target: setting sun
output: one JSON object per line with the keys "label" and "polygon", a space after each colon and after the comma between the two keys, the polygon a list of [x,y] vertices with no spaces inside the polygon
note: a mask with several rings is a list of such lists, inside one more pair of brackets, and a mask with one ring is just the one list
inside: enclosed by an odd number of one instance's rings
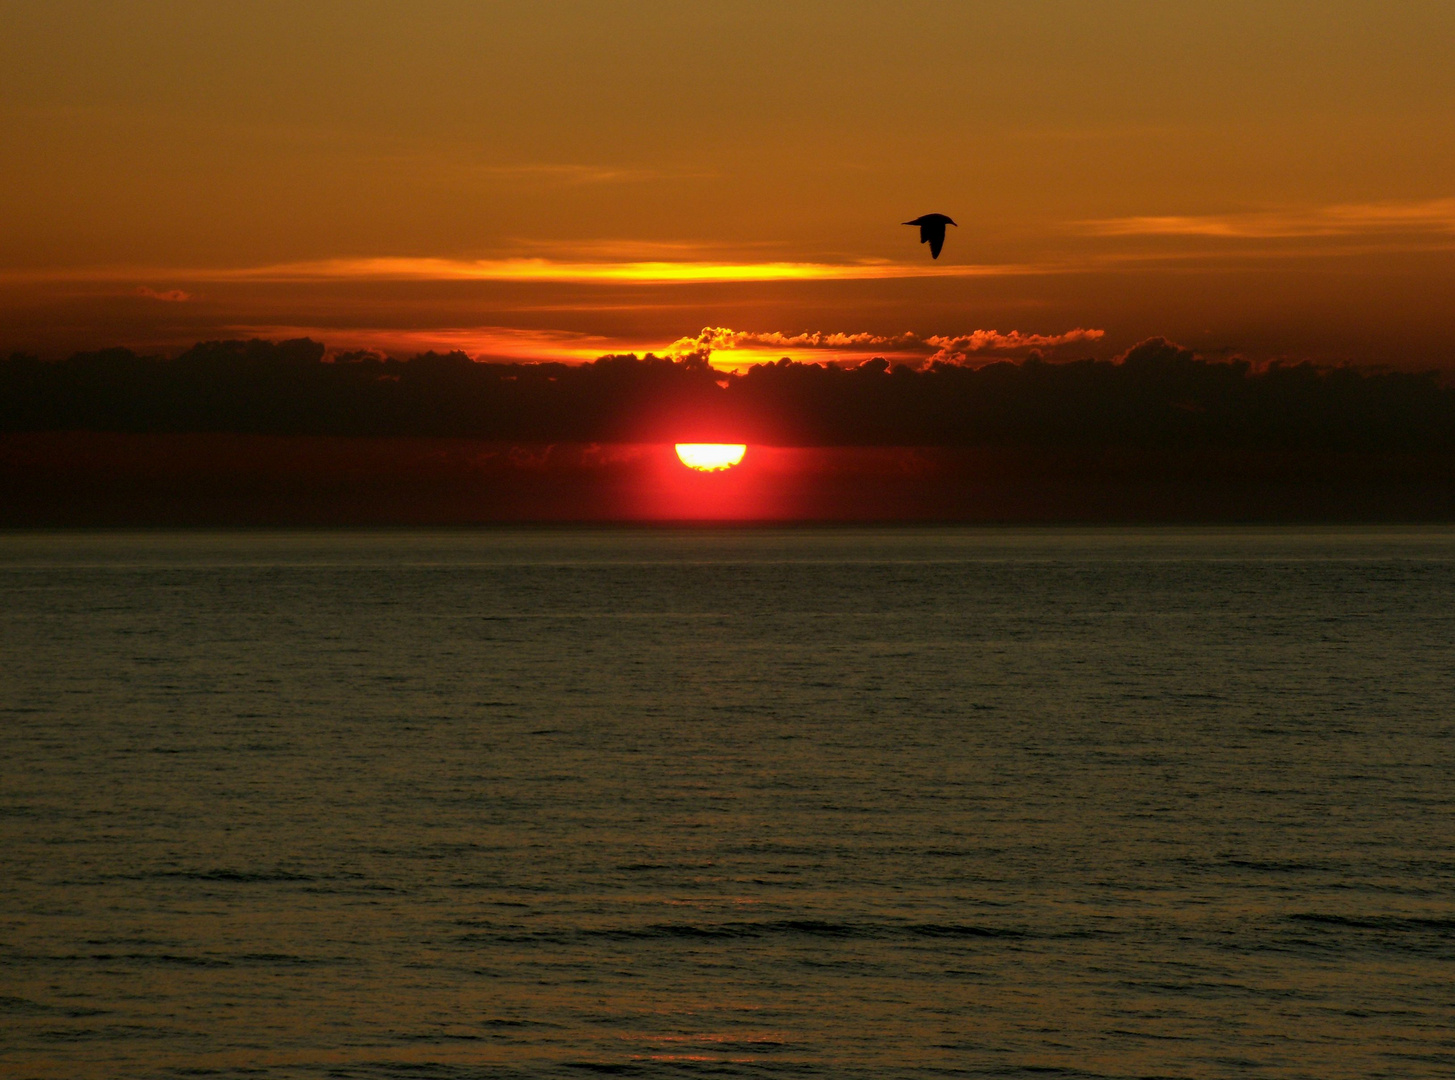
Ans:
{"label": "setting sun", "polygon": [[682,463],[692,469],[703,471],[715,471],[729,469],[743,460],[747,446],[742,444],[685,443],[675,445],[676,454]]}

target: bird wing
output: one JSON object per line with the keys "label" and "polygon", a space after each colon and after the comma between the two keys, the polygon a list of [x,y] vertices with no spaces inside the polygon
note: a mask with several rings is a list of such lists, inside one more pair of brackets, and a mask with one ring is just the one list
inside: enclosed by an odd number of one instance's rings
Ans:
{"label": "bird wing", "polygon": [[937,259],[943,247],[946,233],[944,224],[937,224],[933,226],[927,225],[921,227],[921,242],[929,242],[933,259]]}

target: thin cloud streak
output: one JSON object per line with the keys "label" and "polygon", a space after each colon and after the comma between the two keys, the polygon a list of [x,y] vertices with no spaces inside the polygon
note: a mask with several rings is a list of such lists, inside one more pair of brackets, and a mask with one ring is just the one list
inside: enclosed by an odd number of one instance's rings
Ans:
{"label": "thin cloud streak", "polygon": [[538,164],[492,165],[477,164],[464,166],[463,171],[476,175],[537,183],[544,181],[568,185],[603,184],[643,182],[664,179],[700,178],[713,174],[700,171],[672,171],[610,166],[571,164]]}
{"label": "thin cloud streak", "polygon": [[175,289],[159,291],[146,286],[139,286],[135,291],[136,295],[164,302],[178,303],[187,302],[193,299],[192,295],[180,289]]}
{"label": "thin cloud streak", "polygon": [[874,280],[923,277],[968,277],[1037,272],[1029,268],[1000,266],[929,267],[878,261],[838,264],[778,261],[769,262],[647,261],[603,262],[560,261],[541,258],[518,258],[483,260],[457,260],[433,258],[367,258],[284,264],[278,266],[216,272],[222,280],[284,281],[336,280],[465,281],[637,284],[643,285],[854,280]]}
{"label": "thin cloud streak", "polygon": [[239,324],[225,328],[230,336],[276,340],[308,338],[327,343],[330,354],[362,350],[403,357],[425,352],[462,352],[477,360],[526,363],[555,362],[575,364],[590,362],[606,354],[632,352],[643,354],[652,351],[653,343],[628,341],[597,335],[558,330],[489,326],[422,329],[378,328],[352,328],[267,324]]}
{"label": "thin cloud streak", "polygon": [[471,281],[488,282],[647,285],[816,281],[886,280],[908,278],[955,278],[1024,275],[1056,272],[1048,267],[1018,264],[927,266],[869,259],[852,263],[671,261],[665,260],[597,262],[525,258],[466,260],[438,258],[378,257],[305,261],[239,268],[180,268],[112,267],[3,272],[0,280],[31,283],[134,280],[139,277],[168,277],[189,282],[240,282],[285,283],[365,281]]}
{"label": "thin cloud streak", "polygon": [[734,242],[730,245],[712,244],[691,240],[649,240],[625,237],[589,239],[544,239],[512,236],[503,243],[506,249],[498,252],[496,258],[538,258],[569,263],[584,262],[704,262],[751,263],[771,261],[765,253],[784,249],[784,243],[766,240]]}
{"label": "thin cloud streak", "polygon": [[966,334],[921,336],[912,332],[890,335],[815,331],[798,333],[740,331],[724,327],[705,327],[697,336],[680,338],[665,349],[668,356],[703,355],[718,368],[733,369],[778,359],[791,352],[816,354],[833,362],[860,362],[872,356],[924,366],[935,362],[962,365],[970,362],[973,354],[1026,352],[1032,349],[1053,349],[1070,344],[1095,342],[1105,336],[1102,329],[1077,328],[1060,334],[1041,334],[977,329]]}
{"label": "thin cloud streak", "polygon": [[1455,233],[1455,197],[1416,201],[1340,204],[1310,209],[1257,211],[1222,215],[1167,216],[1140,216],[1092,220],[1079,223],[1087,231],[1096,236],[1171,236],[1242,239],[1280,239],[1351,236],[1380,233],[1433,233],[1443,235]]}

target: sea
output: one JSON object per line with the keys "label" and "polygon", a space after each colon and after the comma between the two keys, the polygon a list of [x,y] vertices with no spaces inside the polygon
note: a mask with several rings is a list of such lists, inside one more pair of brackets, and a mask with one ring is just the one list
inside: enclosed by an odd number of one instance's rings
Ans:
{"label": "sea", "polygon": [[322,530],[0,533],[0,1076],[22,1078],[158,1078],[895,1077],[1455,1077],[1455,528],[889,528]]}

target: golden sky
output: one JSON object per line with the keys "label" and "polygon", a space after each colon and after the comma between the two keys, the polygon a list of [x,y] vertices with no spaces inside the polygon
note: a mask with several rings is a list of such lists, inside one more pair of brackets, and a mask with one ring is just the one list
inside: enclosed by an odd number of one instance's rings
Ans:
{"label": "golden sky", "polygon": [[[1455,367],[1455,6],[1447,2],[1090,2],[548,2],[0,2],[0,347],[52,351],[115,343],[172,350],[200,337],[312,334],[338,347],[459,347],[484,356],[577,358],[711,342],[716,360],[946,354],[932,339],[962,342],[951,353],[978,360],[1039,347],[1054,355],[1110,355],[1158,333],[1210,353]],[[902,221],[934,210],[957,220],[937,263]]]}

